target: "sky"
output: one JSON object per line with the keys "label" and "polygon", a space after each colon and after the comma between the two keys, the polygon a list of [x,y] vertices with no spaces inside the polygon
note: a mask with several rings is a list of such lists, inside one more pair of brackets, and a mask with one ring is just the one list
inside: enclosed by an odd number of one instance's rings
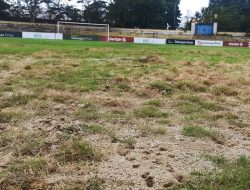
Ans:
{"label": "sky", "polygon": [[193,15],[196,11],[198,11],[203,7],[207,7],[208,5],[209,0],[181,0],[180,7],[180,11],[181,9],[182,16],[185,16],[189,14],[189,15]]}

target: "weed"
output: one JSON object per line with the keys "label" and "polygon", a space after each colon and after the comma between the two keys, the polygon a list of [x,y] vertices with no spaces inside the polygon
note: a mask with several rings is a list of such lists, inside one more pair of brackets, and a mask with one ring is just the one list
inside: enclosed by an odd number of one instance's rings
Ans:
{"label": "weed", "polygon": [[187,126],[189,127],[184,127],[182,130],[182,134],[185,136],[193,137],[202,138],[208,137],[215,138],[217,135],[215,131],[208,130],[198,126]]}
{"label": "weed", "polygon": [[137,109],[134,111],[135,116],[139,118],[159,118],[168,117],[169,114],[160,110],[160,109],[153,106],[144,106],[144,107]]}
{"label": "weed", "polygon": [[36,97],[33,95],[25,95],[18,93],[17,93],[6,99],[5,100],[1,105],[0,108],[3,108],[15,106],[20,106],[25,105],[32,99]]}
{"label": "weed", "polygon": [[[230,162],[223,164],[219,164],[220,168],[220,170],[216,170],[211,172],[194,174],[190,181],[183,183],[185,184],[178,185],[174,188],[172,189],[182,189],[193,190],[198,189],[213,190],[211,189],[220,190],[218,189],[232,190],[236,189],[241,190],[250,189],[250,158],[243,156],[242,156],[234,162]],[[223,160],[222,163],[224,162]]]}
{"label": "weed", "polygon": [[102,190],[103,188],[103,180],[100,179],[96,177],[91,179],[90,179],[87,181],[86,188],[84,189],[89,190]]}
{"label": "weed", "polygon": [[40,157],[33,157],[35,158],[30,158],[26,160],[23,160],[20,162],[15,163],[11,164],[9,170],[14,173],[17,174],[21,174],[30,171],[32,171],[33,174],[39,175],[43,172],[42,171],[46,172],[47,165],[47,161],[44,158]]}
{"label": "weed", "polygon": [[183,113],[190,114],[199,112],[207,110],[213,111],[217,111],[222,110],[222,107],[221,107],[217,104],[213,102],[208,101],[197,96],[191,95],[183,95],[179,97],[178,96],[178,101],[177,106],[181,113]]}
{"label": "weed", "polygon": [[207,88],[206,90],[206,87],[198,83],[191,81],[178,81],[175,85],[176,88],[181,90],[184,91],[189,92],[187,91],[200,92],[206,92]]}
{"label": "weed", "polygon": [[124,83],[120,83],[122,84],[118,84],[117,86],[121,91],[128,92],[131,88],[128,84]]}
{"label": "weed", "polygon": [[10,70],[10,67],[8,63],[0,63],[0,70]]}
{"label": "weed", "polygon": [[93,134],[100,134],[104,132],[105,132],[105,127],[101,125],[97,125],[96,124],[87,126],[85,125],[80,127],[85,131],[87,131]]}
{"label": "weed", "polygon": [[75,112],[76,117],[83,120],[87,121],[94,120],[98,119],[100,116],[101,115],[97,112],[96,108],[92,107],[87,107],[89,108],[79,108],[77,112]]}
{"label": "weed", "polygon": [[140,126],[139,129],[142,133],[142,135],[157,135],[155,136],[160,135],[165,135],[167,132],[166,128],[164,127],[157,126],[159,127],[147,125],[142,125],[144,126]]}
{"label": "weed", "polygon": [[173,91],[172,87],[164,81],[155,81],[150,84],[151,89],[155,89],[164,94],[171,94]]}
{"label": "weed", "polygon": [[47,145],[45,141],[39,138],[33,139],[31,138],[33,137],[29,137],[25,138],[25,141],[21,142],[16,145],[15,146],[15,154],[17,155],[30,156],[34,156],[38,154],[47,147]]}
{"label": "weed", "polygon": [[27,65],[23,68],[26,70],[31,70],[33,68],[29,65]]}
{"label": "weed", "polygon": [[144,104],[157,107],[161,107],[161,101],[157,99],[151,99],[153,100],[150,100]]}
{"label": "weed", "polygon": [[101,157],[102,156],[98,153],[97,152],[91,144],[84,140],[76,138],[74,138],[67,141],[62,145],[59,153],[58,154],[60,160],[66,162],[71,162],[90,161],[100,161]]}
{"label": "weed", "polygon": [[8,112],[0,112],[0,123],[9,123],[13,117],[13,114]]}
{"label": "weed", "polygon": [[220,85],[222,86],[215,86],[212,90],[214,94],[218,96],[218,95],[233,96],[237,96],[238,94],[238,92],[231,87],[224,85]]}
{"label": "weed", "polygon": [[133,149],[134,149],[135,143],[136,145],[136,140],[134,138],[130,137],[130,138],[125,139],[120,142],[124,143],[126,146],[126,148]]}
{"label": "weed", "polygon": [[207,155],[204,157],[209,160],[210,161],[211,161],[218,166],[224,166],[226,163],[226,158],[225,157],[220,155],[219,156],[215,156]]}

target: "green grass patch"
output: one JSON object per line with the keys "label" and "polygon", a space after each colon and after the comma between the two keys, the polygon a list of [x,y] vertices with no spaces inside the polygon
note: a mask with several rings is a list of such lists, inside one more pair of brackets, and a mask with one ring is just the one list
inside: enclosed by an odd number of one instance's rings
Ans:
{"label": "green grass patch", "polygon": [[215,141],[218,141],[219,142],[222,137],[222,135],[221,134],[217,132],[212,130],[208,130],[204,128],[197,126],[187,126],[189,127],[184,127],[182,130],[182,134],[185,136],[191,137],[202,138],[210,138]]}
{"label": "green grass patch", "polygon": [[151,99],[153,100],[150,100],[144,104],[147,105],[158,107],[161,107],[162,105],[161,101],[157,99]]}
{"label": "green grass patch", "polygon": [[166,127],[162,126],[156,126],[146,125],[142,125],[144,126],[140,126],[138,129],[141,131],[142,135],[146,136],[149,135],[154,135],[156,136],[161,135],[165,135],[167,134],[167,130]]}
{"label": "green grass patch", "polygon": [[[250,189],[250,158],[248,157],[243,156],[233,162],[226,162],[225,164],[223,160],[221,165],[221,159],[219,162],[219,170],[211,171],[213,172],[201,173],[197,173],[193,174],[191,180],[172,189],[180,189],[195,190],[199,189],[208,190],[245,190]],[[217,158],[215,162],[219,161],[217,160]]]}
{"label": "green grass patch", "polygon": [[21,162],[16,162],[10,165],[9,170],[11,172],[16,174],[25,174],[27,172],[32,172],[33,174],[40,175],[42,174],[42,172],[46,173],[47,165],[47,161],[42,157],[32,157],[34,158],[29,158],[25,160],[19,161]]}
{"label": "green grass patch", "polygon": [[72,162],[91,161],[99,161],[101,160],[101,156],[95,149],[91,144],[86,141],[82,139],[76,138],[74,138],[67,141],[61,146],[60,150],[57,154],[59,158],[59,160],[65,163],[66,162]]}
{"label": "green grass patch", "polygon": [[158,80],[160,81],[155,81],[151,83],[150,84],[150,88],[153,89],[157,90],[162,93],[165,94],[171,94],[173,91],[173,89],[171,85],[164,81],[162,81]]}
{"label": "green grass patch", "polygon": [[218,111],[223,109],[222,107],[217,104],[219,103],[212,102],[204,99],[198,96],[192,95],[182,95],[177,98],[177,107],[181,113],[190,114],[205,111],[207,110],[212,111]]}

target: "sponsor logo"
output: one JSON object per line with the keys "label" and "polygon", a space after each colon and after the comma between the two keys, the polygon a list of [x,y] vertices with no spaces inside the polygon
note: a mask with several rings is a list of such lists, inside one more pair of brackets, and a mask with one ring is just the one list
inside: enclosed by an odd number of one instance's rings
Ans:
{"label": "sponsor logo", "polygon": [[109,41],[114,42],[127,42],[127,39],[124,37],[111,37],[110,36]]}
{"label": "sponsor logo", "polygon": [[223,44],[224,46],[237,47],[248,47],[248,42],[238,42],[228,41],[224,41]]}
{"label": "sponsor logo", "polygon": [[203,46],[223,46],[223,42],[221,41],[210,41],[206,40],[208,41],[202,40],[196,40],[195,43],[196,45]]}
{"label": "sponsor logo", "polygon": [[20,32],[0,32],[0,37],[17,37],[21,38],[22,37],[22,33]]}
{"label": "sponsor logo", "polygon": [[[134,38],[133,37],[129,37],[115,36],[110,36],[109,39],[110,42],[134,42]],[[100,41],[107,41],[108,39],[108,37],[106,36],[100,36]]]}
{"label": "sponsor logo", "polygon": [[167,44],[172,44],[187,45],[195,45],[195,41],[193,40],[183,40],[171,39],[167,39]]}

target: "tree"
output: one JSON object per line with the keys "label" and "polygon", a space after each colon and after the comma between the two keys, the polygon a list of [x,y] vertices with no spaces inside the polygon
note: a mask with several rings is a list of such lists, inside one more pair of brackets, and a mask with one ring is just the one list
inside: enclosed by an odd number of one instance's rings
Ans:
{"label": "tree", "polygon": [[109,7],[109,17],[110,23],[116,26],[123,27],[128,27],[135,28],[133,27],[148,28],[167,28],[167,23],[174,29],[179,25],[180,21],[178,18],[180,16],[179,5],[179,0],[121,0],[114,0]]}
{"label": "tree", "polygon": [[65,15],[64,14],[65,8],[63,7],[67,6],[61,1],[63,0],[44,0],[44,2],[46,5],[45,17],[46,17],[50,20],[59,20],[64,19]]}
{"label": "tree", "polygon": [[38,15],[42,13],[42,9],[41,4],[45,3],[44,2],[44,0],[22,0],[22,2],[24,6],[25,11],[27,11],[27,14],[26,14],[29,18],[31,22],[35,22],[36,18],[37,20]]}
{"label": "tree", "polygon": [[[209,1],[209,5],[208,7],[201,10],[201,16],[202,14],[201,20],[196,19],[199,21],[206,22],[212,22],[217,21],[219,24],[219,31],[230,31],[234,32],[239,31],[246,32],[250,32],[250,12],[249,14],[250,6],[250,1],[248,0],[211,0]],[[217,18],[214,16],[218,14]]]}
{"label": "tree", "polygon": [[3,0],[0,0],[0,18],[4,19],[8,17],[9,17],[9,13],[7,11],[8,8],[9,10],[10,6],[10,5]]}
{"label": "tree", "polygon": [[85,7],[83,14],[84,20],[85,22],[94,23],[105,23],[107,22],[106,18],[108,10],[107,2],[105,1],[100,0],[96,0],[92,2],[89,2],[91,1],[86,2]]}

